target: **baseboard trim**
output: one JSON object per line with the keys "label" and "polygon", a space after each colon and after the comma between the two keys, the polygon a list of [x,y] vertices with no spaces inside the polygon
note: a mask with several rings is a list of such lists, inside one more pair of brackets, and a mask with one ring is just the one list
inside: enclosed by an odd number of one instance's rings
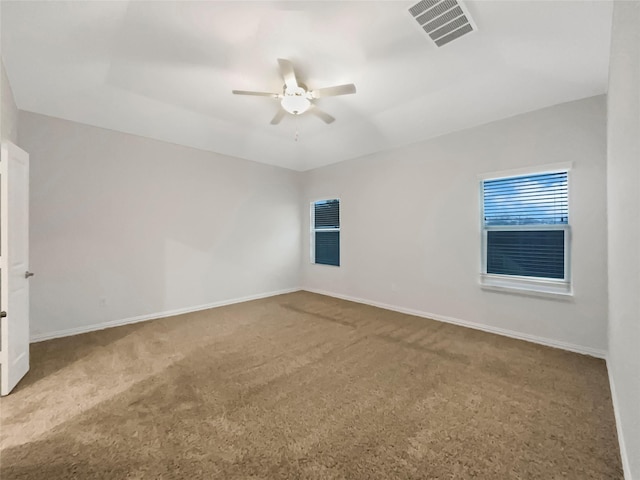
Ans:
{"label": "baseboard trim", "polygon": [[615,420],[620,453],[624,477],[625,480],[632,480],[629,457],[628,458],[622,427],[622,423],[618,408],[618,403],[616,390],[614,381],[609,363],[609,358],[606,359],[608,376]]}
{"label": "baseboard trim", "polygon": [[596,357],[606,359],[606,352],[601,350],[519,332],[472,322],[456,318],[403,307],[318,289],[296,287],[294,288],[286,289],[230,299],[201,305],[165,311],[117,320],[56,331],[31,335],[30,342],[34,343],[51,339],[80,334],[98,330],[189,313],[273,296],[290,293],[302,290],[318,294],[355,302],[402,313],[435,320],[496,334]]}
{"label": "baseboard trim", "polygon": [[302,290],[368,305],[377,307],[397,312],[435,320],[456,325],[496,334],[560,349],[604,359],[606,358],[606,351],[578,345],[538,336],[472,322],[452,317],[421,311],[350,296],[317,289],[303,287]]}
{"label": "baseboard trim", "polygon": [[51,332],[32,335],[30,339],[31,344],[47,340],[80,334],[120,326],[174,316],[214,308],[254,300],[300,291],[301,287],[287,289],[269,292],[231,299],[195,306],[165,311],[122,319],[77,327]]}

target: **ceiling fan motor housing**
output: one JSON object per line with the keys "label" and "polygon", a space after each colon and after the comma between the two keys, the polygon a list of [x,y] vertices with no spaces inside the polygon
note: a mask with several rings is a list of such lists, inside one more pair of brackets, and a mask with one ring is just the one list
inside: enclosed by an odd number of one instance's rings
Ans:
{"label": "ceiling fan motor housing", "polygon": [[296,87],[291,87],[287,88],[285,85],[281,102],[283,109],[292,114],[297,115],[305,112],[312,105],[308,97],[310,96],[304,85],[300,84]]}

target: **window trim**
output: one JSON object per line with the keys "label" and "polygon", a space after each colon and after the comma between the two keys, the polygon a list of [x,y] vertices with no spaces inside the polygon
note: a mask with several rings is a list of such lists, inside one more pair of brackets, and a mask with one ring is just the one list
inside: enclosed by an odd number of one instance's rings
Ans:
{"label": "window trim", "polygon": [[[482,289],[538,296],[563,297],[567,298],[573,296],[573,291],[571,267],[571,221],[572,217],[571,198],[571,178],[572,162],[528,168],[523,168],[478,175],[480,202],[480,243],[481,250],[479,282]],[[560,172],[567,172],[568,224],[485,226],[484,221],[484,200],[483,181]],[[507,231],[523,230],[537,230],[541,231],[556,230],[564,230],[564,279],[553,279],[541,277],[535,277],[495,274],[487,274],[487,231]]]}
{"label": "window trim", "polygon": [[[340,254],[340,265],[333,265],[321,263],[316,263],[315,258],[315,232],[341,232],[342,224],[342,201],[340,197],[328,197],[326,198],[319,198],[311,201],[309,206],[310,212],[310,250],[309,248],[310,256],[310,264],[331,267],[340,267],[342,263],[342,257]],[[332,200],[337,200],[339,205],[340,226],[337,228],[315,228],[315,203],[323,201],[329,201]],[[339,246],[341,255],[341,235]]]}

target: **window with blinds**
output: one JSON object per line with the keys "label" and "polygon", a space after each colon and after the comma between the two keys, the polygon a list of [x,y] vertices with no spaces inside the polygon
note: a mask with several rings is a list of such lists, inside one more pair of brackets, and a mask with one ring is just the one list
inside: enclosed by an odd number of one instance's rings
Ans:
{"label": "window with blinds", "polygon": [[488,274],[568,281],[568,244],[569,226],[568,171],[560,171],[530,175],[486,180],[482,184],[483,206],[483,247],[485,273]]}
{"label": "window with blinds", "polygon": [[312,203],[311,207],[312,225],[312,262],[318,264],[340,266],[340,203],[339,199],[331,199],[329,200],[323,200]]}

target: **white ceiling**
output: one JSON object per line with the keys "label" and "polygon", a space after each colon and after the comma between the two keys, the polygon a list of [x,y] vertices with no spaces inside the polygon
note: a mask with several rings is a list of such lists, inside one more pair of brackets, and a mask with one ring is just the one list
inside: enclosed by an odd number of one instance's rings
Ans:
{"label": "white ceiling", "polygon": [[[216,1],[204,2],[173,1],[17,2],[2,0],[2,54],[18,108],[30,111],[303,171],[563,102],[605,93],[607,86],[612,5],[611,1],[469,1],[464,3],[479,30],[438,49],[406,10],[416,1],[323,1],[271,2]],[[288,116],[277,127],[269,124],[277,109],[277,99],[231,95],[231,89],[282,91],[276,58],[292,59],[299,79],[312,89],[353,82],[358,94],[318,99],[317,105],[338,119],[328,126],[312,115]]]}

